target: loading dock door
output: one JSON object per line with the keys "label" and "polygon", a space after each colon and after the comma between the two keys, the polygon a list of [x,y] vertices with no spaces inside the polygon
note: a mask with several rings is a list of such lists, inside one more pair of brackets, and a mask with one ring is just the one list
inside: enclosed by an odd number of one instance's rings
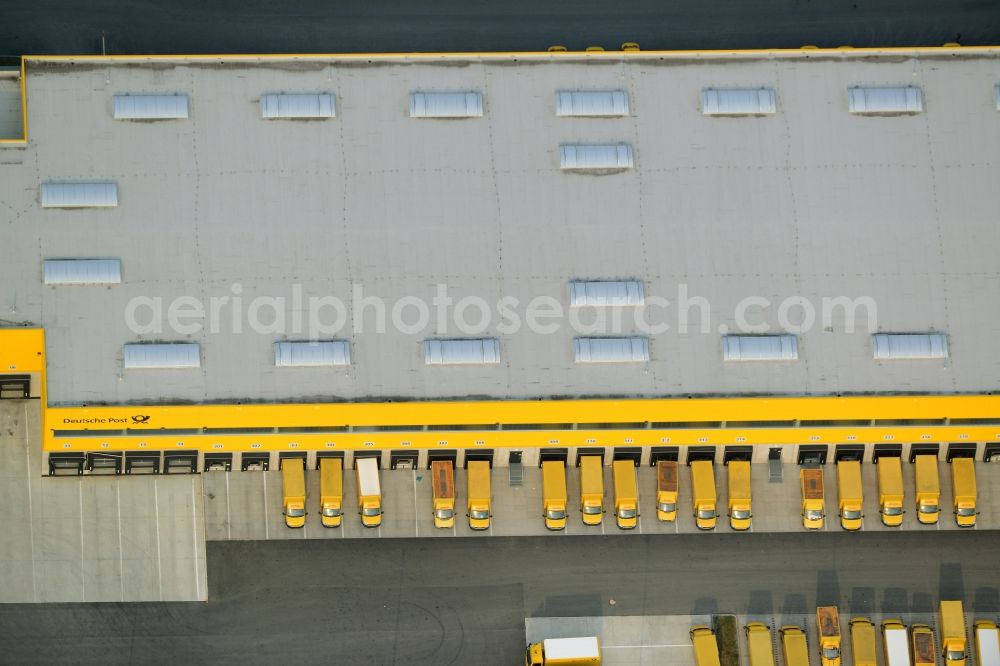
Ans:
{"label": "loading dock door", "polygon": [[227,472],[231,471],[233,454],[231,453],[206,453],[204,456],[204,471],[223,471]]}
{"label": "loading dock door", "polygon": [[268,471],[270,460],[270,453],[243,453],[241,457],[241,471]]}
{"label": "loading dock door", "polygon": [[825,465],[828,454],[828,445],[805,445],[798,446],[798,454],[797,463],[800,465]]}
{"label": "loading dock door", "polygon": [[142,452],[127,452],[125,455],[125,474],[158,474],[160,470],[160,463],[161,451],[144,451]]}
{"label": "loading dock door", "polygon": [[0,375],[0,399],[25,399],[30,397],[30,375]]}
{"label": "loading dock door", "polygon": [[122,453],[115,453],[93,452],[86,455],[86,470],[92,474],[121,474],[122,470]]}
{"label": "loading dock door", "polygon": [[85,462],[85,457],[83,453],[51,453],[48,458],[49,476],[63,475],[82,475]]}
{"label": "loading dock door", "polygon": [[168,474],[191,474],[197,472],[198,460],[198,453],[193,451],[166,451],[164,454],[164,471]]}
{"label": "loading dock door", "polygon": [[418,466],[418,452],[410,449],[405,450],[394,450],[390,451],[390,468],[394,470],[397,469],[408,469],[415,470]]}

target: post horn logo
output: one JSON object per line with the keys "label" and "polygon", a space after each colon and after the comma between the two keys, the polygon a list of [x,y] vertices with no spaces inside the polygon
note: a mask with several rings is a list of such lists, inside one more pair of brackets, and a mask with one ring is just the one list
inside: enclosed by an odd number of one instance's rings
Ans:
{"label": "post horn logo", "polygon": [[148,423],[149,419],[151,418],[150,415],[132,415],[131,418],[133,424],[144,424]]}

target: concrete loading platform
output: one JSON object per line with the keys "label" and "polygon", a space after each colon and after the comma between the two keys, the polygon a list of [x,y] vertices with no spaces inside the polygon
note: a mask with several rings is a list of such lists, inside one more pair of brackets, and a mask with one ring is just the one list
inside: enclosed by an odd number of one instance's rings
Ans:
{"label": "concrete loading platform", "polygon": [[194,475],[142,477],[124,476],[49,478],[39,476],[38,401],[0,401],[0,501],[5,517],[0,523],[0,602],[184,601],[205,600],[208,596],[203,501],[200,477]]}
{"label": "concrete loading platform", "polygon": [[[568,516],[566,530],[555,532],[546,529],[542,517],[542,470],[525,466],[521,485],[510,485],[507,468],[492,469],[492,518],[490,530],[472,531],[465,517],[465,469],[455,469],[457,525],[447,530],[433,527],[429,470],[381,470],[384,515],[380,528],[364,528],[359,521],[353,470],[344,471],[343,524],[338,528],[323,528],[318,512],[319,472],[306,470],[307,514],[304,529],[287,529],[282,512],[281,472],[277,471],[204,472],[206,531],[208,540],[482,536],[508,536],[605,534],[609,535],[697,533],[691,510],[690,470],[681,464],[677,520],[663,523],[656,518],[656,469],[648,466],[637,467],[640,517],[636,530],[618,530],[613,514],[613,482],[609,466],[604,468],[605,507],[607,511],[600,526],[585,526],[580,519],[580,478],[578,468],[567,468]],[[753,532],[803,532],[798,465],[785,464],[780,482],[770,482],[767,465],[753,464],[752,468]],[[948,463],[939,463],[942,511],[936,525],[919,525],[913,503],[913,465],[902,464],[905,495],[903,522],[900,528],[883,526],[879,515],[876,465],[862,464],[864,495],[864,531],[925,530],[959,530],[950,509],[952,491]],[[1000,529],[1000,464],[976,463],[979,512],[976,529]],[[826,490],[826,531],[841,530],[837,516],[837,472],[834,464],[823,465]],[[726,467],[715,465],[719,515],[715,532],[733,532],[726,516]]]}

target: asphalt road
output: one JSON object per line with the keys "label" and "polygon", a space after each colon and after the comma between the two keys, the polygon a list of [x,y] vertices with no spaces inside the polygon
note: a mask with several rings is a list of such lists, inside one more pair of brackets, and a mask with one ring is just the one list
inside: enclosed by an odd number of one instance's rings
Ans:
{"label": "asphalt road", "polygon": [[361,540],[209,543],[209,603],[0,605],[0,661],[7,663],[185,663],[470,664],[514,664],[522,657],[525,616],[647,615],[728,612],[803,614],[818,604],[834,603],[851,612],[930,612],[940,597],[963,598],[968,608],[983,613],[1000,613],[1000,580],[996,568],[1000,531],[836,534],[643,536],[625,539],[610,537]]}
{"label": "asphalt road", "polygon": [[939,45],[950,40],[973,45],[1000,43],[1000,4],[992,0],[810,0],[634,0],[626,3],[607,0],[351,0],[301,0],[291,3],[268,0],[87,0],[1,0],[0,5],[0,55],[43,54],[92,54],[101,52],[101,33],[105,31],[108,54],[471,51],[542,50],[555,43],[578,49],[594,44],[616,49],[624,41],[637,41],[646,49],[788,48],[806,44],[872,46]]}

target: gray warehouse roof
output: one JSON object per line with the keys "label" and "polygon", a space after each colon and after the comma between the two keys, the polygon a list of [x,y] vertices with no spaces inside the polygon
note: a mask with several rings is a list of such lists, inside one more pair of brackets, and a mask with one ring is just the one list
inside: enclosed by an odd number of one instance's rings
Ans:
{"label": "gray warehouse roof", "polygon": [[[812,58],[807,53],[783,55],[573,57],[436,59],[431,57],[210,60],[28,61],[29,144],[0,150],[0,218],[6,254],[0,265],[0,306],[3,318],[32,321],[47,329],[49,394],[52,403],[166,401],[637,395],[995,390],[1000,376],[999,228],[993,191],[1000,180],[1000,114],[997,109],[998,60],[993,55],[856,57],[847,52]],[[308,298],[329,296],[347,303],[345,313],[330,305],[317,316],[327,323],[346,315],[346,325],[317,337],[349,343],[350,365],[276,368],[275,342],[309,338]],[[120,284],[44,285],[42,260],[60,257],[116,257],[128,265]],[[732,333],[795,334],[798,360],[792,363],[724,363],[722,337]],[[124,371],[124,344],[198,342],[201,367],[181,372]],[[262,118],[261,98],[270,94],[321,91],[336,98],[336,118],[274,122]],[[124,94],[185,96],[189,117],[171,122],[116,122],[115,97]],[[427,366],[424,340],[499,339],[499,363]],[[445,284],[455,309],[467,297],[483,298],[493,316],[478,330],[463,330],[431,312],[425,322],[409,296],[429,303]],[[931,332],[947,336],[948,354],[937,358],[882,359],[872,333]],[[572,282],[640,282],[644,304],[630,307],[569,307]],[[628,363],[575,363],[575,339],[648,338],[648,360]],[[716,117],[702,112],[703,91],[774,91],[774,114]],[[576,117],[557,115],[558,92],[622,91],[629,115]],[[561,170],[566,147],[627,146],[630,169]],[[870,298],[877,306],[877,326],[868,329],[863,307],[853,332],[846,332],[843,307],[821,322],[822,298]],[[540,295],[564,310],[560,329],[547,334],[526,327],[524,305]],[[92,204],[89,188],[114,186],[116,207],[43,208],[42,189]],[[185,327],[200,304],[206,315],[224,297],[218,331]],[[804,301],[815,306],[816,322],[804,330],[784,330],[781,321],[798,317]],[[520,328],[512,331],[495,307],[505,297],[517,299]],[[356,290],[385,301],[386,332],[379,332],[377,306],[351,304]],[[147,325],[158,301],[164,330],[129,328],[127,316]],[[747,320],[768,330],[739,330],[737,312],[748,296]],[[417,110],[462,119],[411,118],[412,94],[421,94]],[[254,299],[257,318],[274,326],[254,333],[245,322]],[[670,330],[641,331],[635,313]],[[476,323],[483,313],[465,302],[464,321]],[[230,314],[239,302],[243,332],[233,331]],[[405,332],[390,324],[395,313],[409,325]],[[867,113],[850,113],[863,94]],[[585,328],[603,317],[608,329]]]}

